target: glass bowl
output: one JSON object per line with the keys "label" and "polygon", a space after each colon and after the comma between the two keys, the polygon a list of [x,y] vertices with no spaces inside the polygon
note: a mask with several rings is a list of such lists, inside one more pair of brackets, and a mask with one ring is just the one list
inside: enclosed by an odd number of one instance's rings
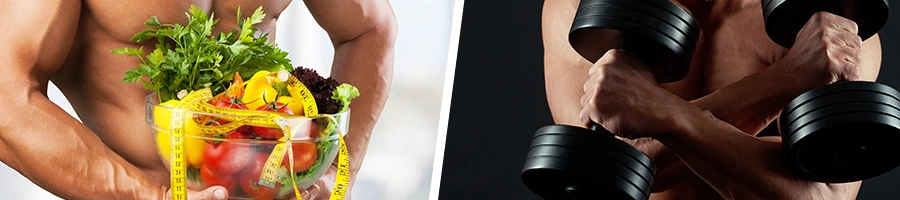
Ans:
{"label": "glass bowl", "polygon": [[[288,155],[285,153],[275,175],[277,181],[274,187],[268,187],[258,183],[265,164],[276,144],[283,143],[274,138],[283,135],[281,129],[261,126],[245,125],[228,130],[227,125],[238,126],[230,123],[241,123],[251,119],[265,119],[265,116],[249,116],[227,115],[188,110],[184,110],[184,118],[189,119],[184,123],[184,153],[187,163],[186,179],[188,188],[194,190],[201,190],[214,185],[221,185],[228,189],[232,199],[286,199],[294,196],[290,178]],[[298,116],[282,115],[292,134],[291,144],[294,156],[294,180],[300,190],[310,186],[326,172],[339,151],[339,137],[346,134],[349,118],[349,110],[336,114],[326,114],[315,116]],[[173,155],[170,150],[171,135],[170,118],[174,108],[166,104],[161,105],[157,96],[154,92],[146,97],[146,121],[150,126],[161,159],[167,168],[171,170],[169,157]],[[206,127],[207,131],[200,131],[200,127]],[[231,119],[231,122],[223,119]]]}

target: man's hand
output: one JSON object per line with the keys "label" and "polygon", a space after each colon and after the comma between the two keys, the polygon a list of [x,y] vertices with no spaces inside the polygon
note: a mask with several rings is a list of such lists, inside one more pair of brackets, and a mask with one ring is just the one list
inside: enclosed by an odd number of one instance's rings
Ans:
{"label": "man's hand", "polygon": [[590,77],[583,86],[584,94],[581,99],[582,110],[580,116],[583,123],[588,126],[593,122],[597,122],[616,135],[628,138],[653,137],[659,134],[668,132],[673,124],[670,114],[678,112],[686,106],[694,107],[687,102],[659,86],[655,81],[653,74],[646,68],[642,62],[617,50],[610,50],[593,65],[589,71]]}
{"label": "man's hand", "polygon": [[[333,187],[335,183],[335,179],[337,170],[336,165],[332,164],[323,176],[317,181],[309,187],[305,189],[301,189],[301,198],[304,200],[326,200],[330,199]],[[349,194],[345,196],[344,200],[350,200]],[[350,192],[349,188],[347,191]]]}
{"label": "man's hand", "polygon": [[[188,199],[195,200],[224,200],[229,198],[227,189],[221,186],[213,186],[201,191],[188,191]],[[170,200],[172,197],[171,188],[166,191],[165,196],[161,199],[166,200]]]}
{"label": "man's hand", "polygon": [[[335,180],[337,169],[335,165],[332,165],[321,178],[308,188],[301,191],[301,197],[305,200],[326,200],[330,199]],[[349,200],[349,194],[343,200]],[[348,188],[347,192],[351,191]]]}
{"label": "man's hand", "polygon": [[857,34],[858,28],[856,23],[846,18],[825,12],[820,12],[813,15],[799,32],[793,47],[783,58],[774,64],[771,70],[795,80],[797,84],[793,84],[793,89],[802,92],[840,80],[854,81],[860,79],[860,70],[858,66],[862,60],[862,40]]}

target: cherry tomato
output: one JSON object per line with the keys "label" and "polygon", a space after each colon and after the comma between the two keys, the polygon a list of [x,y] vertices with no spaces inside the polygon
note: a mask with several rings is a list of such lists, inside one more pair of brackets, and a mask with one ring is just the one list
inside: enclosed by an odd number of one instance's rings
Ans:
{"label": "cherry tomato", "polygon": [[200,171],[201,179],[207,187],[216,186],[216,185],[225,187],[227,190],[232,191],[235,186],[235,181],[233,177],[229,175],[221,176],[213,172],[209,169],[208,165],[203,165]]}
{"label": "cherry tomato", "polygon": [[256,135],[262,138],[269,139],[277,139],[283,137],[283,132],[279,129],[275,128],[259,127],[254,126],[253,129]]}
{"label": "cherry tomato", "polygon": [[[290,145],[293,153],[294,158],[293,163],[293,172],[302,172],[308,170],[313,164],[317,158],[317,151],[316,144],[312,142],[296,142]],[[282,163],[286,168],[290,166],[287,152],[286,152]]]}
{"label": "cherry tomato", "polygon": [[[251,147],[247,144],[242,143],[225,141],[218,144],[211,144],[206,147],[203,158],[205,165],[213,172],[220,175],[230,175],[242,169],[248,162],[253,151]],[[238,132],[235,132],[226,137],[226,139],[244,139],[244,135]]]}
{"label": "cherry tomato", "polygon": [[236,129],[235,132],[239,132],[241,133],[248,138],[250,138],[251,135],[256,134],[251,126],[244,125]]}
{"label": "cherry tomato", "polygon": [[[254,126],[253,128],[256,135],[262,138],[269,139],[276,139],[280,138],[284,136],[282,131],[278,128],[258,127]],[[275,102],[258,107],[256,110],[265,111],[275,112],[287,114],[293,114],[292,110],[287,106],[283,103]]]}
{"label": "cherry tomato", "polygon": [[[223,97],[223,99],[217,100],[213,102],[213,106],[221,108],[237,109],[244,110],[248,110],[247,106],[242,103],[238,100],[233,100],[229,99],[232,97]],[[209,125],[213,126],[224,125],[229,123],[229,121],[221,119],[216,119]]]}
{"label": "cherry tomato", "polygon": [[247,139],[246,134],[244,134],[241,132],[235,131],[225,137],[225,139],[230,140],[236,140]]}
{"label": "cherry tomato", "polygon": [[248,165],[240,174],[238,178],[241,187],[249,197],[257,199],[274,199],[282,184],[276,183],[274,188],[260,185],[258,183],[262,171],[263,171],[265,163],[268,158],[268,155],[264,153],[255,153],[252,158],[251,161]]}
{"label": "cherry tomato", "polygon": [[244,110],[248,109],[246,105],[239,103],[232,102],[220,100],[219,101],[215,101],[213,104],[214,106],[222,108],[238,109],[242,109]]}

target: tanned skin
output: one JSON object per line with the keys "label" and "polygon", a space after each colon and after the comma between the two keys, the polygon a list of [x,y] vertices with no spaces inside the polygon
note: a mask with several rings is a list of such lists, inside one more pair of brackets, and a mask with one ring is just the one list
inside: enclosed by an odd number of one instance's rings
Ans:
{"label": "tanned skin", "polygon": [[[255,8],[262,6],[268,17],[256,28],[272,34],[270,40],[274,40],[275,26],[280,13],[292,2],[288,0],[233,0],[223,1],[203,0],[173,1],[61,0],[34,0],[28,1],[0,0],[0,18],[7,19],[0,27],[0,56],[5,76],[0,77],[0,109],[9,114],[0,116],[0,160],[46,190],[66,199],[168,199],[169,173],[157,155],[150,130],[145,123],[144,99],[150,92],[138,84],[120,83],[125,71],[138,65],[139,60],[132,57],[116,56],[110,53],[111,49],[123,47],[152,47],[153,43],[136,44],[128,40],[146,27],[142,23],[154,15],[163,23],[187,23],[184,13],[192,4],[221,18],[214,31],[228,31],[239,28],[233,17],[240,6],[244,16],[249,16]],[[355,177],[362,163],[371,132],[387,99],[392,76],[394,43],[397,29],[394,14],[387,0],[305,0],[306,4],[315,19],[328,34],[336,51],[331,76],[340,81],[357,86],[362,94],[351,106],[350,131],[346,138],[350,154],[351,177]],[[47,87],[49,80],[56,84],[71,103],[83,123],[70,116],[47,98]],[[327,199],[333,184],[334,166],[312,187],[302,193],[306,199]],[[221,186],[188,193],[191,199],[206,199],[227,198]],[[145,48],[146,54],[153,48]]]}
{"label": "tanned skin", "polygon": [[[765,32],[761,6],[759,0],[733,0],[727,1],[677,0],[673,1],[692,14],[700,24],[701,34],[689,73],[685,79],[674,83],[658,84],[640,61],[618,51],[590,52],[603,57],[597,61],[590,61],[581,57],[568,43],[568,32],[580,0],[545,1],[543,12],[543,34],[545,54],[545,76],[548,100],[554,119],[558,123],[585,127],[589,122],[598,122],[624,140],[651,156],[658,169],[650,199],[855,199],[861,183],[829,184],[801,180],[790,175],[778,161],[782,146],[777,129],[769,127],[787,103],[802,92],[840,80],[855,80],[874,81],[878,74],[881,61],[881,49],[878,35],[861,42],[856,33],[856,24],[844,18],[825,13],[818,13],[805,25],[792,49],[783,48],[770,40]],[[654,126],[647,126],[647,121],[654,122]]]}

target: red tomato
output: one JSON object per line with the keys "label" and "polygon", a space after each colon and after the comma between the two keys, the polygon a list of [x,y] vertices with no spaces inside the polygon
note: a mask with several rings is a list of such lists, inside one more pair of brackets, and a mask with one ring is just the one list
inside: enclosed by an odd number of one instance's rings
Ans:
{"label": "red tomato", "polygon": [[[243,110],[247,110],[248,108],[243,104],[239,102],[236,103],[232,101],[226,100],[228,99],[227,97],[223,97],[223,99],[216,100],[213,104],[213,106],[221,108],[239,109]],[[215,126],[227,124],[229,123],[229,121],[221,119],[213,119],[214,123],[209,124],[212,126]]]}
{"label": "red tomato", "polygon": [[282,131],[281,130],[277,128],[273,128],[261,127],[254,126],[253,129],[256,135],[262,138],[267,139],[276,139],[280,138],[284,136]]}
{"label": "red tomato", "polygon": [[247,139],[246,134],[243,134],[243,133],[236,130],[236,131],[233,132],[225,137],[225,139],[229,140],[246,139]]}
{"label": "red tomato", "polygon": [[[253,151],[251,147],[247,144],[232,142],[220,142],[222,143],[207,145],[205,150],[203,159],[204,159],[205,166],[209,167],[210,171],[220,175],[230,175],[242,169],[248,162]],[[234,132],[226,137],[226,139],[244,139],[244,136],[238,132]]]}
{"label": "red tomato", "polygon": [[232,191],[235,186],[235,181],[233,177],[228,175],[224,176],[220,176],[213,172],[209,169],[208,165],[203,165],[200,171],[201,179],[207,187],[216,186],[216,185],[225,187],[227,190]]}
{"label": "red tomato", "polygon": [[213,103],[213,107],[214,106],[222,108],[239,109],[245,110],[248,109],[244,104],[238,102],[238,103],[222,100],[218,100]]}
{"label": "red tomato", "polygon": [[224,148],[228,148],[228,149],[218,162],[218,172],[229,175],[239,171],[246,166],[250,159],[253,152],[252,148],[247,144],[243,144],[231,142],[226,142],[222,144],[229,145]]}
{"label": "red tomato", "polygon": [[255,134],[252,127],[244,125],[240,127],[235,130],[237,132],[243,133],[243,135],[248,137],[253,134]]}
{"label": "red tomato", "polygon": [[[294,156],[293,169],[294,172],[302,172],[308,170],[313,164],[317,158],[317,153],[316,144],[312,142],[299,142],[291,144],[291,148]],[[282,164],[286,167],[290,167],[289,162],[289,157],[286,151]]]}
{"label": "red tomato", "polygon": [[266,111],[282,113],[290,115],[293,115],[293,111],[285,104],[281,102],[272,102],[259,107],[255,110]]}
{"label": "red tomato", "polygon": [[282,184],[276,183],[274,188],[270,188],[266,186],[259,185],[258,182],[262,171],[263,171],[265,163],[268,158],[268,155],[264,153],[257,153],[252,156],[251,161],[245,169],[240,174],[238,178],[241,187],[249,197],[257,199],[274,199]]}
{"label": "red tomato", "polygon": [[[269,139],[276,139],[280,138],[284,136],[283,132],[279,128],[256,127],[254,125],[253,129],[256,135],[262,138]],[[287,106],[283,103],[279,102],[274,102],[259,107],[255,110],[283,113],[291,115],[293,114],[292,110]]]}

